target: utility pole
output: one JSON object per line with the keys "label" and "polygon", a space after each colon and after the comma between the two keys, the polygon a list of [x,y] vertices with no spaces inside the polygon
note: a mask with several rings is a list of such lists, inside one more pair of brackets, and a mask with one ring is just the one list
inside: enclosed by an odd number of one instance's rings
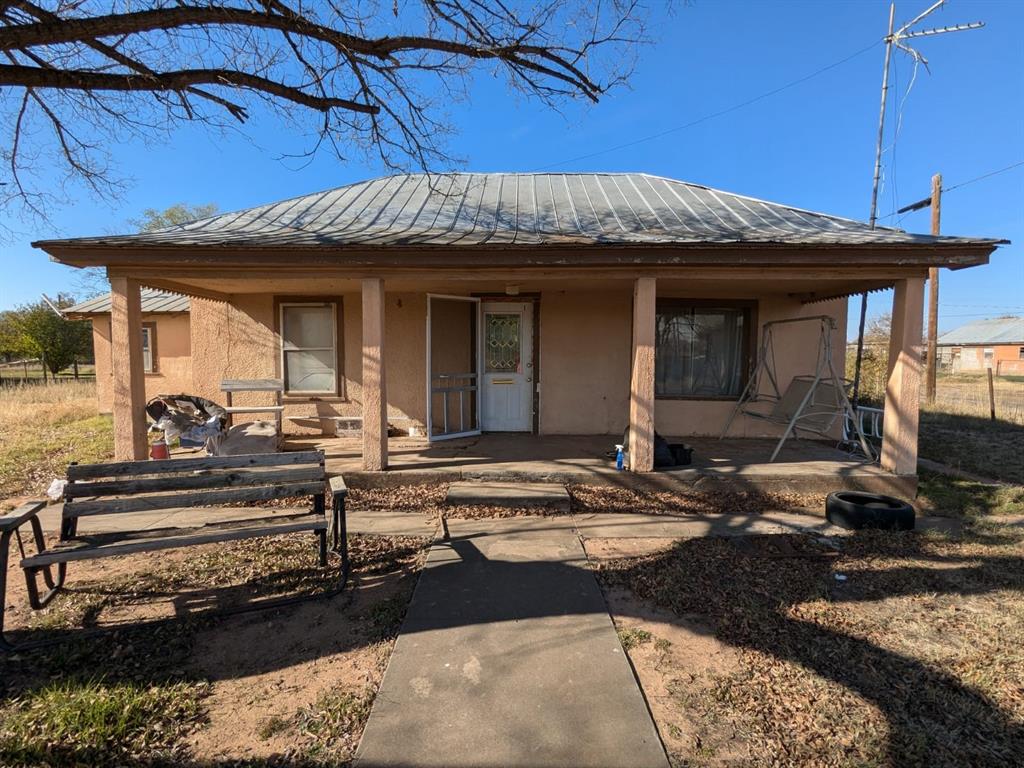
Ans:
{"label": "utility pole", "polygon": [[[899,48],[928,69],[928,61],[921,53],[903,42],[909,39],[980,28],[984,26],[984,22],[974,22],[924,30],[910,31],[913,27],[935,11],[944,6],[947,0],[938,0],[933,5],[894,31],[895,2],[890,2],[888,31],[884,39],[885,48],[879,117],[869,219],[870,227],[874,229],[877,219],[877,204],[881,173],[881,163],[883,151],[884,129],[890,66],[893,47]],[[853,407],[857,407],[859,394],[868,293],[866,291],[861,294],[861,301],[858,338],[852,396],[851,400]]]}
{"label": "utility pole", "polygon": [[[939,283],[938,268],[929,268],[929,293],[926,374],[926,398],[929,403],[934,402],[936,390],[937,358],[937,330]],[[935,174],[931,179],[931,195],[901,208],[896,213],[906,213],[930,207],[931,213],[931,235],[936,236],[940,235],[942,180],[941,174]]]}
{"label": "utility pole", "polygon": [[[929,404],[934,403],[936,395],[937,361],[937,332],[939,289],[939,267],[931,267],[929,271],[929,294],[926,383],[926,399]],[[940,235],[942,179],[941,173],[932,176],[932,183],[930,203],[931,209],[931,235],[936,236]]]}

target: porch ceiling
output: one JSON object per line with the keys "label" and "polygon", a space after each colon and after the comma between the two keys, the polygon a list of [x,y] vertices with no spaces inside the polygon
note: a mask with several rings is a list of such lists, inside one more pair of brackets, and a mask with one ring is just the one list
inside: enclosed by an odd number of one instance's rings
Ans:
{"label": "porch ceiling", "polygon": [[[890,287],[898,275],[888,274],[869,279],[848,276],[810,277],[778,277],[767,274],[760,277],[741,275],[733,277],[695,274],[684,277],[663,277],[658,280],[658,294],[686,297],[742,298],[770,295],[788,296],[811,301]],[[632,292],[632,278],[541,278],[511,274],[501,279],[473,279],[468,275],[425,278],[397,278],[386,282],[387,292],[406,293],[505,294],[510,286],[522,294],[559,291],[570,292]],[[232,295],[258,294],[295,295],[337,295],[360,292],[360,280],[311,274],[303,277],[274,278],[266,277],[212,277],[180,276],[173,280],[153,279],[160,287],[195,296],[226,299]],[[148,279],[143,275],[138,278],[145,284]]]}

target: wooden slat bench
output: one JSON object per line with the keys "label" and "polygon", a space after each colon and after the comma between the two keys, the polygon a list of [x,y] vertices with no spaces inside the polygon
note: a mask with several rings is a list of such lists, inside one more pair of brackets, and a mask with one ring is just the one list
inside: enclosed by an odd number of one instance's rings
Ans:
{"label": "wooden slat bench", "polygon": [[[334,498],[329,516],[324,504],[328,485],[322,451],[298,452],[69,466],[58,542],[48,549],[38,516],[45,503],[34,501],[0,518],[0,600],[0,651],[14,648],[3,636],[3,608],[6,604],[5,581],[11,537],[18,536],[30,605],[36,610],[46,606],[64,586],[68,562],[299,532],[312,532],[318,540],[320,567],[327,566],[328,540],[342,561],[338,591],[344,586],[349,570],[344,502],[348,491],[340,476],[329,481]],[[79,521],[85,517],[162,512],[185,507],[200,519],[198,527],[152,529],[128,526],[115,532],[78,534]],[[310,496],[309,510],[279,510],[257,507],[216,508],[218,504]],[[36,554],[26,556],[19,529],[27,523],[31,526]],[[36,577],[42,575],[48,591],[41,595]],[[289,598],[259,604],[267,607],[295,600]]]}
{"label": "wooden slat bench", "polygon": [[[282,432],[282,423],[284,410],[283,399],[284,384],[282,379],[260,379],[240,380],[222,380],[221,385],[221,391],[225,393],[229,427],[233,424],[233,414],[273,414],[279,436]],[[274,400],[273,404],[258,406],[233,406],[233,394],[237,392],[257,392],[270,393]]]}

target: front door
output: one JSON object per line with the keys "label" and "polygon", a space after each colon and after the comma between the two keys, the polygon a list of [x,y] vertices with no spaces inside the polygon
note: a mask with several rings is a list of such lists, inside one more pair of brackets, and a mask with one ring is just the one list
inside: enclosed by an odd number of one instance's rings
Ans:
{"label": "front door", "polygon": [[482,428],[486,431],[532,431],[534,378],[533,359],[533,302],[490,302],[483,305],[482,354],[483,363]]}

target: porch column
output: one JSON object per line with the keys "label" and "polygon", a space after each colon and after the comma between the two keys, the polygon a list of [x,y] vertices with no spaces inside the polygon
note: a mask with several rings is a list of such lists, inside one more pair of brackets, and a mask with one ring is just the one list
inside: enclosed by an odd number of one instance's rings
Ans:
{"label": "porch column", "polygon": [[908,278],[896,282],[892,308],[892,320],[889,350],[888,376],[885,395],[883,426],[883,439],[880,463],[883,468],[898,475],[916,475],[917,468],[920,387],[922,374],[922,347],[924,278]]}
{"label": "porch column", "polygon": [[147,420],[145,414],[145,388],[142,337],[140,285],[137,280],[121,277],[111,277],[111,358],[113,385],[114,452],[116,461],[144,460],[147,456]]}
{"label": "porch column", "polygon": [[388,449],[387,444],[387,404],[384,360],[385,316],[385,295],[383,278],[365,278],[362,282],[362,361],[363,435],[363,467],[369,471],[381,471],[387,468]]}
{"label": "porch column", "polygon": [[638,472],[648,472],[653,470],[654,458],[654,407],[655,349],[656,278],[636,278],[634,285],[632,337],[632,365],[629,420],[630,427],[629,450],[630,470]]}

